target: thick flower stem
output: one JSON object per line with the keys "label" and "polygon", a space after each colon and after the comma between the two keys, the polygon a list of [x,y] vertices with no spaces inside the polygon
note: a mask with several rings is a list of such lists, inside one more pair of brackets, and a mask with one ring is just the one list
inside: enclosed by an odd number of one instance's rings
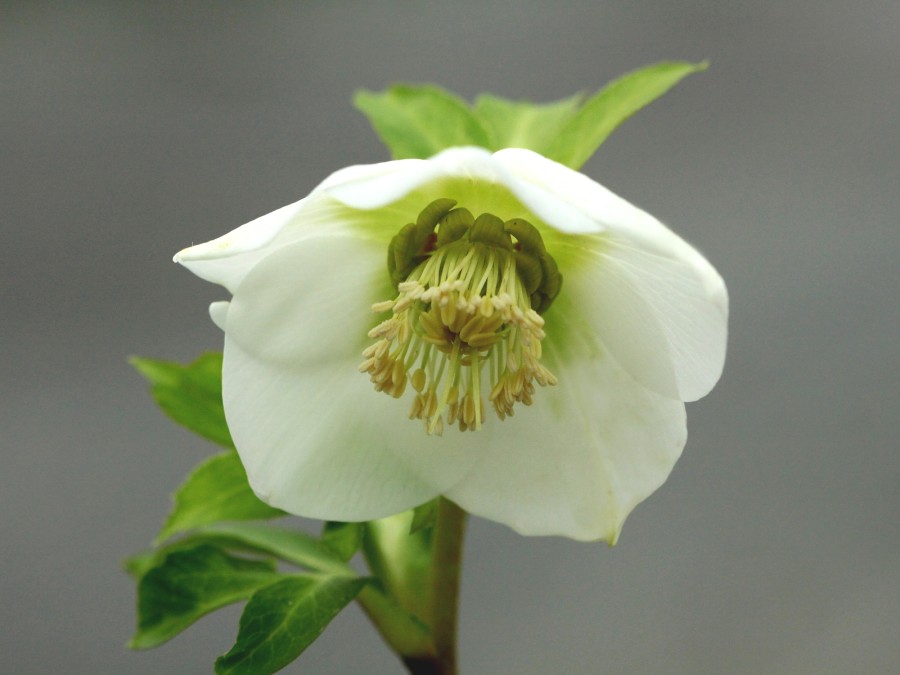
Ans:
{"label": "thick flower stem", "polygon": [[366,561],[377,583],[364,589],[357,599],[391,649],[401,658],[411,675],[457,675],[456,654],[456,633],[462,545],[467,514],[454,503],[442,497],[437,499],[432,527],[409,534],[413,516],[412,511],[368,523],[362,545]]}
{"label": "thick flower stem", "polygon": [[427,672],[439,675],[457,675],[456,654],[457,616],[459,597],[462,547],[466,518],[466,513],[454,503],[442,497],[439,502],[432,544],[432,554],[430,578],[430,623],[436,656],[433,670],[419,670],[410,672]]}

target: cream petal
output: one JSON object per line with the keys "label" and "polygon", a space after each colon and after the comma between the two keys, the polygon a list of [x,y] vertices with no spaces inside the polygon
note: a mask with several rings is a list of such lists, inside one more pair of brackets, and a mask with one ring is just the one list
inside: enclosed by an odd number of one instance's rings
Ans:
{"label": "cream petal", "polygon": [[505,524],[524,535],[559,535],[581,540],[604,540],[614,543],[628,513],[666,480],[686,441],[684,406],[682,402],[662,397],[639,385],[603,352],[594,351],[588,343],[571,342],[560,352],[551,344],[555,336],[548,334],[544,360],[559,378],[558,386],[541,388],[535,395],[535,403],[501,423],[492,418],[480,433],[483,438],[484,456],[467,477],[445,494],[468,512]]}
{"label": "cream petal", "polygon": [[588,334],[595,334],[625,369],[642,384],[663,395],[687,401],[697,400],[709,392],[721,375],[724,363],[727,337],[727,295],[721,278],[707,265],[697,267],[692,256],[689,260],[660,256],[610,236],[582,239],[565,248],[566,269],[564,293],[560,295],[560,311],[581,319]]}

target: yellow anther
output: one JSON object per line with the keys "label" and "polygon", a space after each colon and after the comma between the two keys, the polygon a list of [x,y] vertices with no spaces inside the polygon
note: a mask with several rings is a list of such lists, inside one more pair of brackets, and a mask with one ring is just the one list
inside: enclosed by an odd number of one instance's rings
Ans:
{"label": "yellow anther", "polygon": [[426,373],[422,368],[418,368],[413,374],[411,381],[413,387],[416,391],[420,393],[423,391],[426,381]]}
{"label": "yellow anther", "polygon": [[[401,271],[406,276],[397,281],[398,297],[371,305],[375,313],[391,311],[391,316],[368,332],[374,342],[363,351],[360,371],[368,373],[375,388],[399,399],[409,382],[414,393],[408,417],[422,420],[428,433],[441,435],[446,425],[465,431],[479,429],[485,422],[485,397],[500,420],[513,415],[515,403],[532,404],[536,381],[541,386],[556,384],[556,379],[540,361],[544,321],[534,300],[535,296],[545,309],[559,290],[559,276],[538,277],[531,259],[525,259],[517,247],[522,244],[528,255],[541,260],[542,269],[555,270],[536,229],[522,221],[508,221],[505,231],[499,218],[480,216],[475,222],[464,208],[454,210],[446,217],[434,215],[452,207],[450,200],[438,200],[414,226],[407,226],[393,247],[391,273],[395,279]],[[418,230],[437,227],[437,249]],[[444,225],[452,229],[441,235]],[[531,276],[525,279],[521,276],[522,270]]]}

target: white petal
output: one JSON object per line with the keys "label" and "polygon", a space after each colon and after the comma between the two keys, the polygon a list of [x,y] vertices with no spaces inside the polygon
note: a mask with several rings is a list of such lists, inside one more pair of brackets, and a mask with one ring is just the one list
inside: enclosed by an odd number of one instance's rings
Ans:
{"label": "white petal", "polygon": [[[376,209],[393,204],[421,188],[427,187],[429,194],[419,198],[413,217],[431,200],[441,197],[448,197],[461,200],[461,205],[471,209],[479,209],[481,200],[477,194],[486,191],[496,193],[495,187],[505,185],[508,181],[505,172],[488,151],[475,147],[457,147],[445,150],[427,160],[400,160],[367,167],[352,167],[346,181],[340,172],[323,185],[323,190],[330,196],[348,206],[358,209]],[[362,168],[370,169],[363,173]]]}
{"label": "white petal", "polygon": [[266,361],[296,368],[358,356],[368,344],[367,331],[379,321],[370,308],[373,302],[394,297],[396,293],[388,284],[384,246],[351,235],[339,234],[335,236],[323,236],[285,245],[272,252],[255,266],[236,290],[228,312],[227,334],[250,354]]}
{"label": "white petal", "polygon": [[223,388],[227,419],[253,487],[267,502],[306,517],[351,520],[374,519],[415,505],[443,492],[474,513],[507,524],[525,534],[556,534],[582,539],[614,539],[627,513],[664,480],[684,443],[682,403],[661,398],[637,385],[610,360],[577,341],[567,345],[564,362],[553,365],[561,384],[538,391],[535,404],[503,422],[491,417],[480,432],[462,434],[450,428],[443,437],[427,436],[420,423],[405,419],[410,398],[398,401],[373,390],[367,376],[356,371],[367,329],[378,320],[370,313],[372,278],[384,274],[381,248],[345,235],[292,244],[272,254],[256,267],[237,290],[227,315]]}
{"label": "white petal", "polygon": [[[242,226],[215,240],[182,250],[173,259],[205,280],[222,285],[233,293],[252,269],[262,260],[285,246],[317,237],[344,234],[378,239],[385,247],[390,238],[406,221],[399,224],[388,214],[353,211],[323,193],[316,193],[300,201],[277,210]],[[389,230],[383,231],[383,225],[389,225]]]}
{"label": "white petal", "polygon": [[268,251],[268,245],[285,226],[293,220],[302,209],[305,200],[300,200],[247,223],[216,239],[182,250],[175,255],[174,261],[183,265],[205,280],[222,285],[233,292],[244,276]]}
{"label": "white petal", "polygon": [[596,223],[593,229],[572,229],[563,218],[556,217],[552,211],[539,213],[548,224],[564,232],[571,233],[597,232],[609,228],[624,228],[640,230],[656,228],[657,222],[654,218],[583,174],[529,150],[512,148],[499,151],[493,157],[530,192],[521,196],[524,202],[551,198],[567,204]]}
{"label": "white petal", "polygon": [[226,301],[220,301],[211,303],[209,310],[210,317],[215,325],[222,330],[225,331],[230,302]]}
{"label": "white petal", "polygon": [[359,358],[352,356],[295,370],[265,361],[244,351],[236,341],[226,336],[223,371],[223,397],[227,421],[252,487],[264,501],[295,514],[313,518],[353,521],[381,518],[418,505],[438,495],[468,472],[480,453],[455,447],[451,438],[428,437],[420,424],[406,419],[407,403],[374,391],[366,375],[357,372]]}
{"label": "white petal", "polygon": [[[506,149],[495,153],[494,157],[520,184],[515,193],[548,224],[562,232],[576,234],[610,231],[633,241],[642,248],[671,257],[690,259],[698,266],[709,265],[695,250],[655,218],[586,176],[529,150],[519,149]],[[593,228],[585,225],[577,218],[572,219],[567,209],[573,210],[594,224]],[[566,209],[560,208],[560,204],[566,204]]]}
{"label": "white petal", "polygon": [[370,165],[353,166],[337,172],[324,181],[316,190],[326,193],[331,197],[352,208],[368,210],[376,209],[393,203],[421,185],[433,180],[441,175],[440,168],[433,162],[427,160],[409,159]]}
{"label": "white petal", "polygon": [[[728,300],[720,277],[701,255],[653,218],[579,173],[524,150],[506,150],[492,155],[481,149],[456,147],[428,160],[409,160],[348,168],[331,175],[307,199],[256,220],[213,242],[182,251],[175,258],[201,276],[234,292],[232,303],[213,303],[211,317],[226,332],[224,398],[229,425],[254,489],[268,502],[302,516],[362,521],[385,516],[444,493],[471,512],[507,524],[525,534],[557,534],[576,538],[614,541],[628,512],[664,481],[685,443],[683,403],[704,394],[721,374]],[[388,239],[433,198],[453,197],[474,211],[536,218],[535,225],[552,227],[547,243],[562,264],[564,290],[547,316],[547,362],[560,378],[560,385],[537,392],[535,403],[504,422],[491,418],[480,432],[462,434],[449,429],[443,438],[426,436],[420,423],[405,419],[408,404],[374,391],[366,376],[356,371],[368,329],[378,322],[369,306],[395,295],[386,278],[384,259]]]}
{"label": "white petal", "polygon": [[[461,147],[446,150],[428,160],[411,159],[348,167],[332,174],[313,190],[310,196],[252,221],[214,240],[182,250],[173,258],[200,277],[234,291],[251,269],[263,258],[284,245],[344,228],[355,229],[358,234],[377,238],[385,243],[429,202],[438,197],[452,197],[474,212],[494,212],[506,217],[533,216],[564,232],[575,233],[597,232],[603,228],[595,214],[581,207],[585,189],[605,190],[584,176],[527,151],[502,151],[493,155],[481,148]],[[642,212],[619,200],[634,211]]]}
{"label": "white petal", "polygon": [[560,380],[556,386],[538,389],[533,406],[519,410],[503,423],[491,418],[479,434],[483,435],[484,458],[465,479],[445,494],[471,513],[506,524],[524,535],[560,535],[580,540],[604,540],[614,543],[625,519],[632,509],[665,482],[686,441],[684,404],[655,394],[637,384],[611,359],[583,344],[573,343],[557,354],[549,343],[545,360]]}
{"label": "white petal", "polygon": [[727,296],[723,281],[708,263],[699,266],[695,264],[698,253],[686,260],[658,255],[635,247],[612,236],[580,240],[577,248],[567,246],[564,288],[559,298],[560,305],[550,312],[566,313],[585,322],[588,332],[595,334],[625,369],[642,384],[665,396],[691,401],[705,396],[720,377],[724,363],[727,335]]}
{"label": "white petal", "polygon": [[427,160],[415,159],[406,159],[402,160],[394,160],[369,164],[354,165],[337,170],[327,177],[313,190],[313,194],[328,191],[332,188],[347,185],[351,185],[410,170],[421,169],[423,165],[427,164]]}
{"label": "white petal", "polygon": [[[377,212],[355,209],[373,209],[397,200],[419,184],[433,180],[444,172],[440,165],[423,160],[401,160],[369,165],[352,166],[335,172],[318,185],[308,197],[249,222],[214,240],[184,249],[176,254],[174,259],[205,280],[222,285],[233,293],[250,271],[263,259],[284,246],[310,238],[353,231],[356,236],[378,239],[386,246],[391,237],[428,202],[417,205],[417,210],[397,215],[390,208]],[[344,200],[340,202],[332,196],[332,191]],[[489,157],[485,151],[478,152]]]}
{"label": "white petal", "polygon": [[380,320],[371,311],[372,302],[391,297],[389,285],[378,281],[386,275],[383,247],[345,235],[307,240],[278,249],[255,267],[237,290],[227,315],[223,392],[227,421],[253,487],[267,502],[302,516],[343,520],[366,520],[385,516],[426,501],[459,480],[481,454],[477,445],[457,447],[452,438],[427,437],[420,423],[407,420],[408,403],[374,391],[368,376],[357,371],[363,349],[370,342],[365,333]]}
{"label": "white petal", "polygon": [[[596,233],[604,230],[607,223],[585,206],[589,196],[602,186],[583,175],[531,151],[520,149],[506,149],[495,153],[494,160],[502,168],[506,183],[518,199],[545,223],[563,233],[574,234]],[[613,202],[611,206],[618,207],[618,203]]]}

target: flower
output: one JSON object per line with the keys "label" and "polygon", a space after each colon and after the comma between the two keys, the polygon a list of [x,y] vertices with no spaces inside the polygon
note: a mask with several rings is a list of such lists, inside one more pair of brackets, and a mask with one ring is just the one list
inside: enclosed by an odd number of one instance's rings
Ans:
{"label": "flower", "polygon": [[202,278],[224,286],[234,297],[210,306],[211,319],[224,331],[223,397],[227,420],[253,490],[266,502],[303,517],[349,521],[379,519],[444,495],[471,513],[505,524],[522,533],[614,542],[628,513],[666,480],[686,441],[684,403],[704,396],[721,376],[726,344],[727,294],[721,277],[703,256],[654,218],[583,175],[525,149],[506,149],[492,154],[476,147],[451,148],[427,160],[408,159],[346,168],[331,175],[306,197],[208,242],[180,251],[174,259]]}

